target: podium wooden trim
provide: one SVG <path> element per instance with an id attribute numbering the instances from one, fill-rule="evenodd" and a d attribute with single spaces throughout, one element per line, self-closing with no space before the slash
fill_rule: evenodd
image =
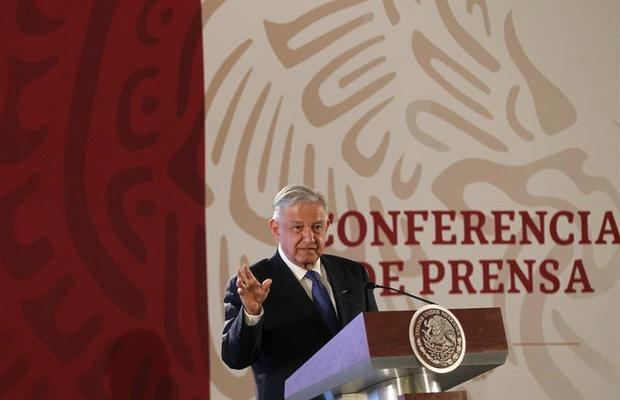
<path id="1" fill-rule="evenodd" d="M 312 357 L 289 377 L 285 383 L 285 400 L 306 400 L 325 393 L 335 397 L 346 394 L 363 393 L 373 387 L 392 380 L 415 375 L 422 369 L 411 348 L 409 337 L 409 324 L 415 310 L 402 311 L 366 312 L 359 315 L 345 327 Z M 474 309 L 455 309 L 449 310 L 456 316 L 464 330 L 466 341 L 466 353 L 460 366 L 450 373 L 434 375 L 443 392 L 505 363 L 508 352 L 508 347 L 500 308 L 476 308 Z M 431 397 L 417 396 L 403 398 L 404 399 L 442 398 L 441 396 Z"/>

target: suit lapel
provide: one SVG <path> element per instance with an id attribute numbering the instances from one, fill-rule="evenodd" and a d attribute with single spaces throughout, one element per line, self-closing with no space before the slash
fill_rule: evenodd
<path id="1" fill-rule="evenodd" d="M 279 309 L 283 307 L 289 310 L 291 306 L 301 315 L 309 319 L 314 320 L 323 325 L 327 328 L 314 304 L 294 274 L 282 259 L 277 251 L 270 260 L 271 270 L 269 274 L 273 281 L 270 297 L 274 308 Z M 345 278 L 344 270 L 336 264 L 329 256 L 323 255 L 321 260 L 324 267 L 333 292 L 336 305 L 340 328 L 344 327 L 351 319 L 351 313 L 352 307 L 349 303 L 348 295 L 351 291 L 350 285 Z M 277 293 L 277 296 L 271 296 Z"/>
<path id="2" fill-rule="evenodd" d="M 291 270 L 282 259 L 277 251 L 270 260 L 272 267 L 272 276 L 273 282 L 272 287 L 272 291 L 277 288 L 278 292 L 277 300 L 280 304 L 276 307 L 282 306 L 287 307 L 293 306 L 299 313 L 313 318 L 321 318 L 312 301 Z"/>
<path id="3" fill-rule="evenodd" d="M 350 290 L 345 279 L 343 269 L 336 265 L 329 257 L 321 256 L 321 260 L 327 274 L 332 290 L 337 309 L 340 326 L 342 327 L 348 323 L 347 314 L 348 316 L 349 307 L 343 298 Z"/>

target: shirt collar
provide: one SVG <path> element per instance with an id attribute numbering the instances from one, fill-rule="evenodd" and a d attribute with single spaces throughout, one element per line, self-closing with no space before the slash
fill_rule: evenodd
<path id="1" fill-rule="evenodd" d="M 278 252 L 280 256 L 285 263 L 290 269 L 298 280 L 301 281 L 304 277 L 307 271 L 307 270 L 295 264 L 287 258 L 280 244 L 278 246 Z M 315 271 L 322 276 L 322 271 L 320 257 L 319 257 L 314 265 L 311 270 Z"/>

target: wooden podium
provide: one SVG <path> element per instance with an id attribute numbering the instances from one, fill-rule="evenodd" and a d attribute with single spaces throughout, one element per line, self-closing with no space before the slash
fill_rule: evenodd
<path id="1" fill-rule="evenodd" d="M 368 312 L 360 314 L 285 381 L 285 400 L 309 400 L 324 393 L 324 399 L 374 399 L 457 400 L 466 399 L 466 392 L 442 392 L 503 364 L 507 357 L 508 349 L 500 308 L 479 308 L 474 309 L 456 309 L 450 310 L 459 320 L 465 334 L 466 352 L 461 365 L 451 372 L 443 374 L 434 373 L 423 367 L 416 358 L 411 347 L 409 336 L 409 324 L 415 310 L 405 311 Z"/>

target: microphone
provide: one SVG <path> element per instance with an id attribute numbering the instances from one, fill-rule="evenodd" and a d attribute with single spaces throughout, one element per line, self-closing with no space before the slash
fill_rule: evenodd
<path id="1" fill-rule="evenodd" d="M 404 291 L 387 286 L 380 285 L 370 281 L 365 284 L 365 288 L 373 290 L 373 289 L 380 288 L 390 290 L 395 292 L 418 300 L 426 303 L 435 305 L 437 304 L 431 301 L 414 295 Z"/>

